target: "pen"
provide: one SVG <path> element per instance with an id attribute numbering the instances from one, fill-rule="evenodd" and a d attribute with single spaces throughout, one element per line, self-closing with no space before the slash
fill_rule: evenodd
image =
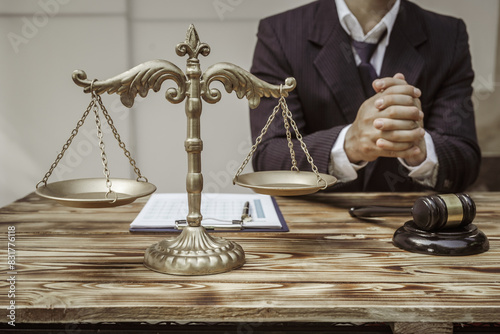
<path id="1" fill-rule="evenodd" d="M 250 205 L 249 201 L 246 201 L 244 205 L 243 210 L 241 217 L 241 221 L 244 222 L 248 222 L 252 220 L 252 218 L 250 214 L 249 213 Z"/>

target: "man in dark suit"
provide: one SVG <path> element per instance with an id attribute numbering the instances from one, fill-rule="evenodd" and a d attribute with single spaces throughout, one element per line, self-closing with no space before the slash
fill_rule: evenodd
<path id="1" fill-rule="evenodd" d="M 262 20 L 259 25 L 258 38 L 251 72 L 267 82 L 278 84 L 288 77 L 296 77 L 297 87 L 287 98 L 287 103 L 319 172 L 335 175 L 340 181 L 330 189 L 341 191 L 419 191 L 431 189 L 440 192 L 460 192 L 475 181 L 478 174 L 481 156 L 477 141 L 471 96 L 473 73 L 466 29 L 462 20 L 429 12 L 406 0 L 321 0 Z M 284 126 L 276 119 L 253 156 L 254 171 L 289 169 L 291 165 Z M 250 112 L 252 136 L 254 140 L 259 135 L 275 105 L 277 99 L 263 99 L 259 107 Z M 300 146 L 294 145 L 300 170 L 310 170 L 310 166 Z M 370 46 L 372 50 L 366 59 L 364 45 Z"/>

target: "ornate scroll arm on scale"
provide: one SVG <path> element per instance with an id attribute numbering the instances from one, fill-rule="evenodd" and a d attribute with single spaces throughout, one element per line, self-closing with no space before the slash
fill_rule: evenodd
<path id="1" fill-rule="evenodd" d="M 137 93 L 142 97 L 146 97 L 150 89 L 158 93 L 162 84 L 165 80 L 170 79 L 177 83 L 178 88 L 170 88 L 165 92 L 166 99 L 172 103 L 179 103 L 183 101 L 186 95 L 186 77 L 180 68 L 168 61 L 164 60 L 153 60 L 141 64 L 123 73 L 109 79 L 102 81 L 95 81 L 93 85 L 94 92 L 99 95 L 105 92 L 109 94 L 116 93 L 120 95 L 121 102 L 127 107 L 132 107 Z M 84 92 L 90 92 L 92 80 L 88 80 L 85 72 L 81 70 L 77 70 L 73 72 L 73 81 L 79 86 L 84 87 Z"/>
<path id="2" fill-rule="evenodd" d="M 260 98 L 264 96 L 278 98 L 282 96 L 288 96 L 288 92 L 292 91 L 296 86 L 296 80 L 292 77 L 286 79 L 284 85 L 276 85 L 270 84 L 258 78 L 254 75 L 239 67 L 230 63 L 218 63 L 209 67 L 203 75 L 201 85 L 202 89 L 201 96 L 207 102 L 212 104 L 218 102 L 221 98 L 221 94 L 219 90 L 214 88 L 210 89 L 209 86 L 214 81 L 220 81 L 224 86 L 228 93 L 235 91 L 239 99 L 245 97 L 248 99 L 250 108 L 255 109 L 260 103 Z"/>

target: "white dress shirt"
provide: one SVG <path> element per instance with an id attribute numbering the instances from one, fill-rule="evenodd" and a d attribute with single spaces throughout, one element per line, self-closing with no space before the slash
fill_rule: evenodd
<path id="1" fill-rule="evenodd" d="M 389 11 L 376 26 L 365 35 L 360 24 L 347 6 L 344 0 L 335 0 L 341 26 L 354 40 L 371 43 L 378 43 L 378 46 L 373 55 L 370 62 L 378 74 L 380 73 L 386 49 L 389 43 L 390 36 L 399 10 L 400 0 L 397 0 Z M 356 179 L 358 175 L 357 171 L 366 166 L 367 162 L 356 164 L 350 162 L 344 150 L 345 136 L 351 125 L 347 125 L 340 133 L 331 151 L 331 155 L 329 169 L 329 173 L 335 176 L 341 182 L 347 182 Z M 433 141 L 429 133 L 425 132 L 425 137 L 427 156 L 425 161 L 418 166 L 409 166 L 405 163 L 404 159 L 398 158 L 402 165 L 409 170 L 409 176 L 417 182 L 430 187 L 434 187 L 437 181 L 438 161 Z M 353 47 L 356 64 L 358 65 L 361 61 Z M 380 37 L 386 29 L 388 31 L 379 42 Z"/>

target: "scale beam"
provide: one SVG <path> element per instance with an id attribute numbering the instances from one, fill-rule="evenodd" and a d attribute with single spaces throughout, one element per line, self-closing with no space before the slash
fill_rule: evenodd
<path id="1" fill-rule="evenodd" d="M 221 92 L 217 89 L 209 89 L 210 84 L 214 81 L 218 81 L 222 83 L 228 93 L 235 91 L 238 98 L 247 97 L 250 108 L 255 109 L 260 103 L 260 97 L 271 97 L 278 98 L 282 96 L 287 97 L 289 91 L 293 90 L 296 86 L 296 80 L 291 77 L 286 79 L 284 85 L 278 86 L 270 84 L 260 79 L 243 69 L 230 63 L 216 63 L 208 68 L 204 73 L 201 81 L 202 89 L 202 98 L 208 103 L 217 103 L 221 98 Z"/>
<path id="2" fill-rule="evenodd" d="M 150 88 L 155 92 L 159 91 L 163 82 L 170 79 L 177 83 L 178 88 L 169 88 L 166 92 L 166 99 L 172 103 L 179 103 L 183 101 L 186 96 L 186 77 L 180 68 L 168 61 L 164 60 L 153 60 L 141 64 L 121 74 L 106 80 L 93 82 L 93 89 L 95 93 L 99 95 L 105 92 L 109 94 L 117 93 L 120 97 L 122 104 L 129 108 L 133 106 L 136 95 L 138 94 L 142 97 L 146 97 Z M 78 86 L 84 87 L 84 93 L 90 93 L 92 80 L 88 80 L 85 72 L 81 70 L 77 70 L 72 73 L 73 80 Z"/>

